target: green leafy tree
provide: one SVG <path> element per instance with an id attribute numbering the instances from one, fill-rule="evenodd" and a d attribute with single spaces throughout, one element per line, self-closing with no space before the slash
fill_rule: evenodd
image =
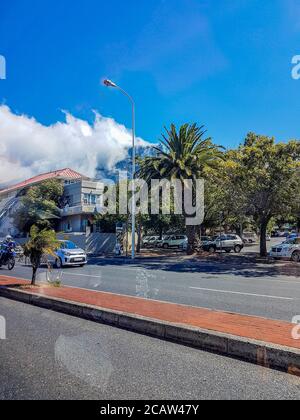
<path id="1" fill-rule="evenodd" d="M 21 199 L 21 205 L 14 215 L 14 223 L 20 232 L 29 233 L 32 226 L 35 225 L 41 228 L 50 229 L 55 226 L 56 222 L 60 217 L 59 205 L 63 194 L 63 185 L 61 181 L 57 180 L 48 180 L 36 186 L 29 188 Z"/>
<path id="2" fill-rule="evenodd" d="M 224 154 L 224 158 L 219 164 L 217 169 L 209 168 L 205 176 L 206 180 L 205 189 L 205 212 L 204 227 L 219 228 L 221 226 L 232 231 L 235 231 L 242 236 L 244 227 L 249 225 L 249 218 L 247 212 L 248 204 L 244 192 L 244 185 L 240 185 L 240 176 L 238 171 L 239 165 L 232 160 L 232 153 L 228 152 Z"/>
<path id="3" fill-rule="evenodd" d="M 148 156 L 139 162 L 140 168 L 138 174 L 150 183 L 152 179 L 166 179 L 173 180 L 178 179 L 183 182 L 186 180 L 192 180 L 194 184 L 196 180 L 203 177 L 207 167 L 215 167 L 223 156 L 219 146 L 214 145 L 211 138 L 204 138 L 205 131 L 203 126 L 199 127 L 195 124 L 192 125 L 186 124 L 180 127 L 178 132 L 176 126 L 172 124 L 170 130 L 166 129 L 166 133 L 162 135 L 162 139 L 157 147 L 153 147 L 155 154 L 154 156 Z M 195 240 L 195 226 L 186 226 L 186 230 L 188 238 L 188 253 L 192 252 Z M 186 214 L 183 208 L 184 218 L 192 216 Z"/>
<path id="4" fill-rule="evenodd" d="M 173 214 L 167 215 L 159 214 L 161 215 L 150 215 L 144 218 L 143 223 L 142 221 L 144 231 L 146 235 L 158 235 L 162 240 L 163 234 L 174 233 L 182 233 L 185 228 L 184 221 L 182 216 Z"/>
<path id="5" fill-rule="evenodd" d="M 30 259 L 32 266 L 32 285 L 35 285 L 36 281 L 36 277 L 37 271 L 40 266 L 43 255 L 51 255 L 55 256 L 55 252 L 59 246 L 59 242 L 56 238 L 55 231 L 46 229 L 40 230 L 37 226 L 33 225 L 30 231 L 30 240 L 25 244 L 24 249 L 24 255 Z"/>
<path id="6" fill-rule="evenodd" d="M 273 217 L 288 215 L 291 213 L 294 204 L 299 198 L 299 181 L 300 141 L 290 141 L 286 143 L 276 143 L 274 138 L 249 133 L 244 144 L 240 146 L 238 150 L 230 153 L 232 172 L 232 185 L 240 197 L 239 201 L 243 203 L 243 213 L 252 216 L 260 231 L 260 251 L 262 257 L 267 255 L 266 235 L 269 223 Z"/>

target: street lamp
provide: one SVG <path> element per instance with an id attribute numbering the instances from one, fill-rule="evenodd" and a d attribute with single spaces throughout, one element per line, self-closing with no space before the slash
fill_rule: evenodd
<path id="1" fill-rule="evenodd" d="M 136 156 L 135 149 L 135 104 L 133 98 L 124 90 L 116 84 L 110 80 L 107 79 L 103 82 L 106 87 L 115 88 L 122 92 L 130 101 L 132 108 L 132 188 L 133 192 L 132 201 L 132 259 L 135 259 L 135 203 L 135 160 Z"/>

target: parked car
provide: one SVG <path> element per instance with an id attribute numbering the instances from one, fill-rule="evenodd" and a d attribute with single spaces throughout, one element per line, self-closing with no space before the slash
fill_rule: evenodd
<path id="1" fill-rule="evenodd" d="M 59 241 L 60 245 L 57 251 L 55 252 L 55 256 L 49 255 L 44 256 L 43 260 L 44 264 L 46 262 L 52 263 L 56 268 L 62 268 L 65 266 L 80 266 L 82 267 L 87 264 L 87 255 L 85 251 L 77 246 L 76 244 L 71 241 Z"/>
<path id="2" fill-rule="evenodd" d="M 163 236 L 162 239 L 157 240 L 156 245 L 157 248 L 162 248 L 165 241 L 167 241 L 170 237 L 170 235 L 165 235 L 167 236 Z"/>
<path id="3" fill-rule="evenodd" d="M 244 247 L 244 243 L 242 239 L 237 235 L 233 234 L 229 234 L 227 235 L 222 235 L 215 238 L 214 239 L 214 240 L 203 245 L 203 250 L 211 253 L 215 253 L 217 251 L 226 251 L 224 252 L 229 253 L 232 251 L 239 254 Z"/>
<path id="4" fill-rule="evenodd" d="M 144 247 L 147 248 L 152 248 L 156 247 L 156 244 L 159 239 L 159 236 L 147 236 L 143 238 L 142 242 Z"/>
<path id="5" fill-rule="evenodd" d="M 289 259 L 295 262 L 300 262 L 300 237 L 296 237 L 298 238 L 290 239 L 288 240 L 279 245 L 273 247 L 270 253 L 270 256 L 274 258 L 280 258 Z"/>
<path id="6" fill-rule="evenodd" d="M 244 232 L 242 238 L 244 243 L 247 244 L 252 244 L 258 242 L 258 238 L 256 234 L 257 233 L 251 232 Z"/>
<path id="7" fill-rule="evenodd" d="M 151 238 L 151 236 L 146 236 L 144 237 L 143 237 L 142 241 L 142 245 L 145 247 L 147 247 L 148 243 Z"/>
<path id="8" fill-rule="evenodd" d="M 167 239 L 163 241 L 163 243 L 162 247 L 166 249 L 169 248 L 187 249 L 188 239 L 186 235 L 172 235 L 167 238 Z"/>
<path id="9" fill-rule="evenodd" d="M 202 246 L 208 243 L 209 242 L 210 242 L 214 239 L 210 236 L 202 236 L 199 242 L 201 246 Z"/>
<path id="10" fill-rule="evenodd" d="M 290 232 L 288 231 L 284 231 L 286 232 L 279 232 L 279 237 L 288 238 L 290 234 Z"/>
<path id="11" fill-rule="evenodd" d="M 290 240 L 295 239 L 299 237 L 299 234 L 297 233 L 291 233 L 288 238 L 288 240 Z"/>

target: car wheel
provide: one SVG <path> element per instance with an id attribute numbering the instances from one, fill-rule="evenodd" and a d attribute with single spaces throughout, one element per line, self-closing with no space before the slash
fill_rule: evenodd
<path id="1" fill-rule="evenodd" d="M 238 254 L 239 253 L 240 253 L 242 249 L 241 246 L 237 245 L 234 247 L 234 252 Z"/>
<path id="2" fill-rule="evenodd" d="M 292 254 L 291 260 L 292 258 L 292 261 L 296 262 L 300 262 L 300 252 L 296 251 Z"/>
<path id="3" fill-rule="evenodd" d="M 208 252 L 212 254 L 216 252 L 216 251 L 215 247 L 211 247 L 213 246 L 209 247 Z"/>
<path id="4" fill-rule="evenodd" d="M 59 269 L 63 268 L 63 266 L 61 258 L 57 258 L 55 262 L 55 268 Z"/>
<path id="5" fill-rule="evenodd" d="M 163 248 L 166 249 L 168 248 L 168 244 L 163 244 Z"/>

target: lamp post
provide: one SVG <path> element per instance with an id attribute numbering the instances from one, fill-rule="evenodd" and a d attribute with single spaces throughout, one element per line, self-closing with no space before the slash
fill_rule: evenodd
<path id="1" fill-rule="evenodd" d="M 136 157 L 135 148 L 135 104 L 133 98 L 124 90 L 116 84 L 110 80 L 105 79 L 103 83 L 107 87 L 118 89 L 122 93 L 129 99 L 132 107 L 132 189 L 133 193 L 132 200 L 132 259 L 135 259 L 135 214 L 136 210 L 135 205 L 135 167 L 136 169 L 135 161 Z"/>

